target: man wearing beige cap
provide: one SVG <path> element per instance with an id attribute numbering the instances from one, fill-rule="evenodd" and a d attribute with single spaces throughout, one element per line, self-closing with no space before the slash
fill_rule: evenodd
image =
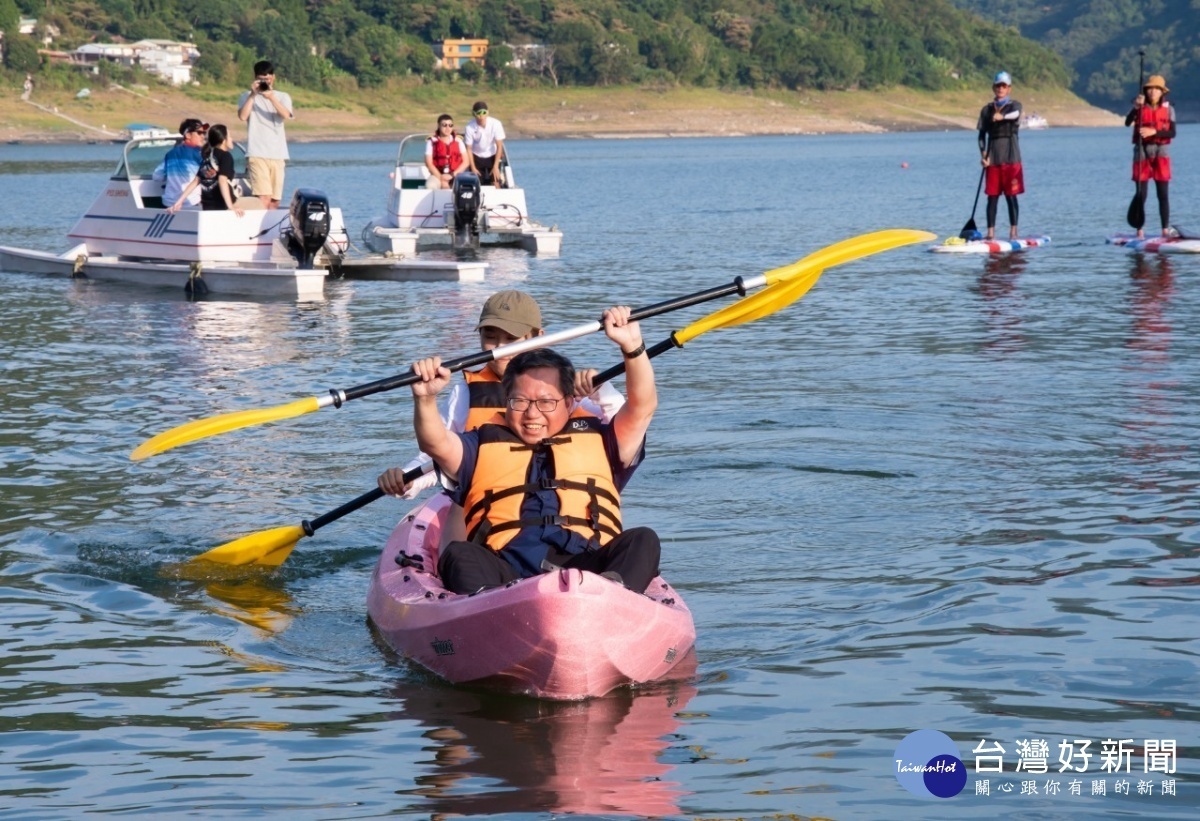
<path id="1" fill-rule="evenodd" d="M 462 370 L 464 382 L 454 382 L 442 420 L 448 430 L 458 433 L 475 429 L 506 408 L 500 382 L 512 357 L 501 357 L 490 361 L 478 371 Z M 485 301 L 476 328 L 480 335 L 481 350 L 487 351 L 543 334 L 540 306 L 532 296 L 519 290 L 504 290 L 494 294 Z M 577 371 L 576 392 L 582 409 L 608 422 L 626 401 L 620 392 L 606 382 L 596 389 L 592 385 L 595 369 Z M 402 467 L 388 469 L 379 478 L 379 488 L 392 495 L 411 499 L 421 491 L 438 484 L 435 472 L 428 472 L 406 487 L 401 479 L 404 473 L 432 461 L 423 453 Z"/>

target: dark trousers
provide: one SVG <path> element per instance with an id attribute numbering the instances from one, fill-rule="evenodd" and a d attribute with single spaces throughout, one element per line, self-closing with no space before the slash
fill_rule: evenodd
<path id="1" fill-rule="evenodd" d="M 479 173 L 480 181 L 480 185 L 496 185 L 494 175 L 497 170 L 496 165 L 497 155 L 485 158 L 473 155 L 475 166 Z"/>
<path id="2" fill-rule="evenodd" d="M 546 558 L 549 562 L 560 567 L 590 571 L 598 574 L 611 571 L 618 573 L 626 588 L 643 593 L 658 573 L 661 548 L 659 537 L 651 528 L 639 527 L 624 531 L 600 550 L 568 555 L 551 549 Z M 449 544 L 442 550 L 438 563 L 438 570 L 444 586 L 454 593 L 467 594 L 486 588 L 501 586 L 520 577 L 517 572 L 497 551 L 472 542 L 456 541 Z"/>
<path id="3" fill-rule="evenodd" d="M 1016 195 L 1005 195 L 1010 227 L 1019 225 L 1019 205 Z M 996 223 L 998 207 L 999 196 L 987 196 L 986 213 L 987 224 L 988 228 L 994 228 Z"/>
<path id="4" fill-rule="evenodd" d="M 1155 181 L 1156 192 L 1159 208 L 1161 226 L 1164 230 L 1169 227 L 1170 222 L 1169 189 L 1169 181 Z M 1143 211 L 1148 192 L 1148 179 L 1137 183 L 1137 196 L 1143 204 Z"/>

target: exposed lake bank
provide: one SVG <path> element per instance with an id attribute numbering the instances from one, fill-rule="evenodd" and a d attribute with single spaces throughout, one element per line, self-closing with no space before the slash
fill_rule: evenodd
<path id="1" fill-rule="evenodd" d="M 426 131 L 443 110 L 452 113 L 465 123 L 472 101 L 483 96 L 513 139 L 694 137 L 784 134 L 865 133 L 972 129 L 979 107 L 988 100 L 987 92 L 961 91 L 935 93 L 907 90 L 835 92 L 800 91 L 736 92 L 691 88 L 584 88 L 528 89 L 500 92 L 430 86 L 384 90 L 368 98 L 364 93 L 353 98 L 292 89 L 280 84 L 293 95 L 298 118 L 287 127 L 293 141 L 386 140 L 401 134 Z M 172 129 L 187 115 L 234 125 L 234 136 L 242 137 L 234 109 L 239 89 L 193 89 L 186 92 L 164 87 L 132 89 L 112 85 L 79 100 L 74 92 L 36 89 L 30 102 L 22 102 L 14 92 L 0 100 L 0 139 L 10 142 L 83 142 L 119 138 L 126 123 L 151 122 Z M 1064 89 L 1017 89 L 1015 93 L 1027 112 L 1040 114 L 1053 126 L 1117 126 L 1122 122 L 1117 114 L 1093 107 Z"/>

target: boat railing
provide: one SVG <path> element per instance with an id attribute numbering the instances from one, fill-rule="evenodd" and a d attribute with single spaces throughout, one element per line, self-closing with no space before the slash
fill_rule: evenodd
<path id="1" fill-rule="evenodd" d="M 178 136 L 163 138 L 144 138 L 132 140 L 125 144 L 122 157 L 111 179 L 128 181 L 142 208 L 162 208 L 162 196 L 165 182 L 154 179 L 155 170 L 162 164 L 167 153 L 183 139 Z M 243 181 L 246 173 L 246 152 L 243 144 L 235 143 L 232 151 L 235 170 L 235 181 L 243 192 L 248 191 L 248 185 Z"/>

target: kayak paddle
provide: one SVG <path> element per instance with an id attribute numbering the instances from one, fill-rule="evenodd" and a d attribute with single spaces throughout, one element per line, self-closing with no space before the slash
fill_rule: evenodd
<path id="1" fill-rule="evenodd" d="M 1140 195 L 1140 184 L 1135 173 L 1134 175 L 1135 191 L 1127 211 L 1127 221 L 1130 226 L 1139 231 L 1143 229 L 1145 221 L 1144 201 Z M 1138 160 L 1144 160 L 1144 148 L 1140 133 L 1141 127 L 1141 113 L 1140 108 L 1137 113 L 1134 132 L 1135 144 L 1135 172 L 1138 168 L 1137 164 Z M 1139 50 L 1139 80 L 1138 95 L 1144 94 L 1144 50 Z"/>
<path id="2" fill-rule="evenodd" d="M 138 461 L 187 443 L 243 428 L 299 416 L 331 406 L 338 408 L 348 401 L 412 384 L 419 378 L 410 371 L 370 383 L 345 389 L 330 389 L 326 395 L 307 398 L 271 408 L 231 412 L 188 422 L 146 440 L 131 453 L 130 459 Z M 829 246 L 787 266 L 774 269 L 750 278 L 738 277 L 730 283 L 634 310 L 629 319 L 636 321 L 734 294 L 745 296 L 747 292 L 816 270 L 847 262 L 892 247 L 936 238 L 927 233 L 908 229 L 892 229 L 861 235 Z M 551 346 L 596 332 L 603 328 L 602 321 L 596 321 L 446 361 L 442 364 L 452 372 L 531 350 Z"/>
<path id="3" fill-rule="evenodd" d="M 233 565 L 255 564 L 277 566 L 283 563 L 301 538 L 314 535 L 315 531 L 381 498 L 386 494 L 377 487 L 331 511 L 312 520 L 303 520 L 299 526 L 281 527 L 254 533 L 216 547 L 194 558 L 192 562 L 205 561 Z M 406 485 L 432 469 L 432 463 L 426 463 L 405 473 L 403 478 Z"/>
<path id="4" fill-rule="evenodd" d="M 857 238 L 853 247 L 845 242 L 827 248 L 813 255 L 822 265 L 801 274 L 780 278 L 764 289 L 693 323 L 646 349 L 647 356 L 653 358 L 666 351 L 678 347 L 708 331 L 754 321 L 781 310 L 799 299 L 814 285 L 825 269 L 861 257 L 909 244 L 934 240 L 936 235 L 919 231 L 892 231 Z M 312 535 L 317 529 L 383 497 L 383 491 L 376 487 L 336 509 L 300 526 L 282 527 L 250 534 L 210 550 L 192 560 L 238 565 L 255 564 L 275 566 L 281 565 L 301 538 Z M 598 374 L 592 382 L 597 386 L 618 376 L 626 370 L 623 362 Z M 427 463 L 404 473 L 403 480 L 408 484 L 431 469 L 432 465 Z M 801 264 L 795 264 L 774 271 L 785 271 Z"/>
<path id="5" fill-rule="evenodd" d="M 981 171 L 970 219 L 967 222 L 959 234 L 960 238 L 966 240 L 974 239 L 978 233 L 975 217 L 979 199 L 986 172 L 986 166 Z"/>

